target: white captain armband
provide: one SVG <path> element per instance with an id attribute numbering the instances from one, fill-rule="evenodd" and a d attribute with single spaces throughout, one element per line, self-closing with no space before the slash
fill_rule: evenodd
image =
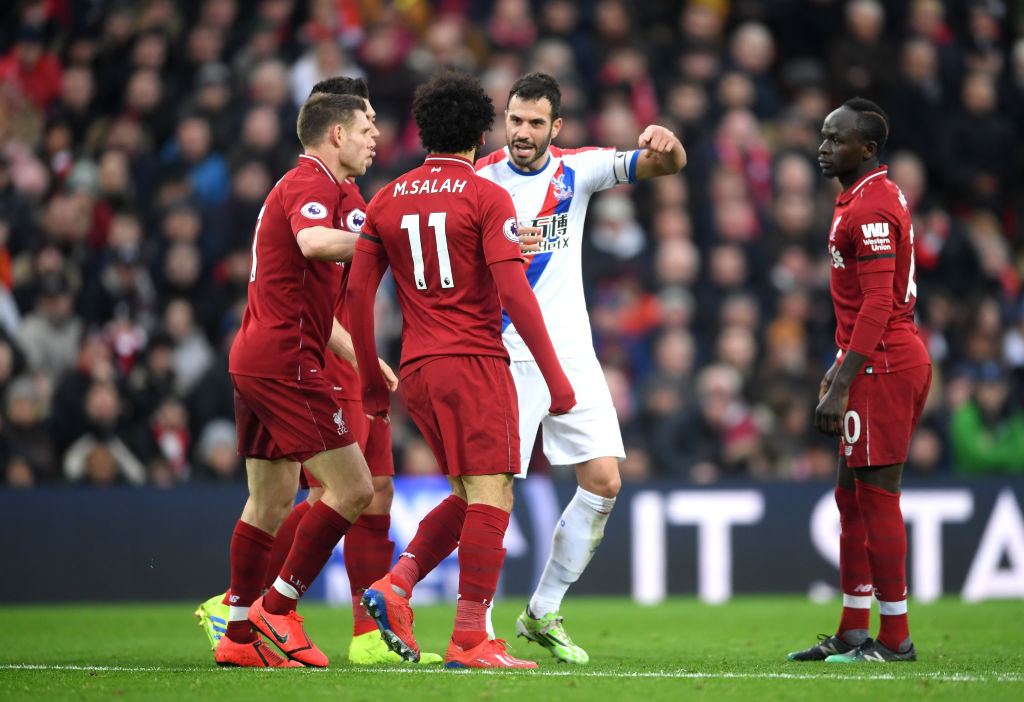
<path id="1" fill-rule="evenodd" d="M 635 181 L 636 162 L 639 154 L 639 150 L 632 150 L 630 151 L 616 151 L 613 163 L 613 173 L 617 184 L 627 184 Z"/>

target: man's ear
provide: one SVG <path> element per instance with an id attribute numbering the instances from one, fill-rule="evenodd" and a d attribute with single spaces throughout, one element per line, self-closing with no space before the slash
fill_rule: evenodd
<path id="1" fill-rule="evenodd" d="M 333 125 L 330 135 L 332 146 L 341 147 L 345 145 L 347 138 L 347 133 L 341 123 Z"/>
<path id="2" fill-rule="evenodd" d="M 563 120 L 560 116 L 552 122 L 551 138 L 553 141 L 560 131 L 563 124 Z"/>
<path id="3" fill-rule="evenodd" d="M 865 142 L 863 146 L 862 159 L 866 161 L 879 157 L 877 142 L 870 140 Z"/>

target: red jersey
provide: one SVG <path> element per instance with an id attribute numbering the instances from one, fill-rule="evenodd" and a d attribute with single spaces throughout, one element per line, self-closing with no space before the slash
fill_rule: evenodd
<path id="1" fill-rule="evenodd" d="M 488 265 L 505 260 L 522 260 L 517 232 L 515 210 L 510 196 L 503 188 L 476 175 L 472 163 L 456 156 L 430 155 L 424 163 L 381 189 L 368 205 L 366 223 L 356 246 L 357 256 L 360 251 L 385 259 L 392 269 L 403 320 L 401 371 L 403 377 L 433 357 L 455 355 L 499 356 L 507 361 L 509 356 L 501 339 L 501 305 Z"/>
<path id="2" fill-rule="evenodd" d="M 887 167 L 883 166 L 866 174 L 838 196 L 829 239 L 831 266 L 830 288 L 837 322 L 835 339 L 841 353 L 849 349 L 855 325 L 864 299 L 861 284 L 862 276 L 879 273 L 891 276 L 891 311 L 880 339 L 860 372 L 865 373 L 887 373 L 931 363 L 914 321 L 914 307 L 917 293 L 914 272 L 913 229 L 906 201 L 898 186 L 887 178 Z"/>
<path id="3" fill-rule="evenodd" d="M 359 375 L 354 365 L 335 353 L 329 351 L 325 353 L 324 371 L 325 375 L 338 391 L 338 395 L 344 399 L 361 401 L 362 396 Z M 341 228 L 357 233 L 361 232 L 366 216 L 367 205 L 354 181 L 346 180 L 341 183 L 342 198 L 340 208 Z M 350 266 L 344 264 L 339 296 L 334 312 L 335 316 L 345 329 L 351 331 L 346 310 L 343 300 L 348 281 Z"/>
<path id="4" fill-rule="evenodd" d="M 258 217 L 252 245 L 252 262 L 246 310 L 230 352 L 229 371 L 234 374 L 289 380 L 303 380 L 322 373 L 326 346 L 333 326 L 333 314 L 341 287 L 342 267 L 334 262 L 306 259 L 294 238 L 300 230 L 314 226 L 344 228 L 340 215 L 341 189 L 327 167 L 316 157 L 302 154 L 297 166 L 282 177 L 268 195 Z"/>

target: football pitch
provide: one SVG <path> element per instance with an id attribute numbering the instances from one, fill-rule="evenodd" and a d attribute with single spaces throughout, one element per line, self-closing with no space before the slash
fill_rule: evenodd
<path id="1" fill-rule="evenodd" d="M 218 668 L 191 614 L 197 603 L 0 607 L 0 700 L 307 700 L 426 702 L 430 700 L 616 700 L 832 700 L 1024 700 L 1024 605 L 1018 601 L 966 604 L 951 598 L 928 604 L 910 603 L 911 628 L 920 657 L 917 663 L 847 665 L 786 662 L 786 653 L 812 644 L 818 632 L 832 632 L 838 616 L 839 601 L 816 605 L 801 597 L 742 597 L 720 606 L 707 606 L 691 598 L 674 598 L 654 607 L 638 607 L 625 598 L 570 598 L 563 611 L 570 634 L 591 653 L 588 666 L 559 664 L 537 645 L 514 639 L 513 621 L 524 603 L 517 600 L 499 602 L 494 616 L 498 635 L 508 639 L 515 655 L 538 661 L 539 670 L 518 672 L 447 671 L 439 666 L 355 667 L 345 661 L 352 620 L 348 610 L 310 604 L 302 607 L 308 632 L 333 661 L 327 670 L 251 670 Z M 417 608 L 416 634 L 422 649 L 444 653 L 455 607 L 446 605 Z"/>

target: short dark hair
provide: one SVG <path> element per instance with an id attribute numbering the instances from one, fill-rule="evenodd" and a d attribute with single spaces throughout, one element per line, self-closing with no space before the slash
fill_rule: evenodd
<path id="1" fill-rule="evenodd" d="M 310 97 L 315 94 L 322 93 L 341 95 L 352 95 L 369 100 L 369 91 L 367 83 L 364 78 L 356 78 L 345 76 L 338 76 L 325 79 L 318 82 L 314 85 L 310 93 Z"/>
<path id="2" fill-rule="evenodd" d="M 876 142 L 878 153 L 883 150 L 889 136 L 889 118 L 881 107 L 873 101 L 859 97 L 855 97 L 844 102 L 843 106 L 858 113 L 856 125 L 857 129 L 865 140 Z"/>
<path id="3" fill-rule="evenodd" d="M 335 124 L 342 124 L 346 129 L 354 123 L 356 113 L 365 113 L 365 103 L 362 98 L 350 95 L 339 95 L 327 93 L 317 93 L 310 96 L 300 110 L 297 122 L 297 135 L 303 147 L 313 146 L 321 142 L 329 128 Z"/>
<path id="4" fill-rule="evenodd" d="M 484 90 L 479 80 L 469 74 L 455 71 L 443 71 L 433 76 L 428 82 L 417 87 L 413 100 L 413 113 L 422 145 L 430 153 L 459 153 L 468 151 L 477 146 L 481 135 L 491 129 L 495 116 L 493 102 Z"/>
<path id="5" fill-rule="evenodd" d="M 518 97 L 523 100 L 535 101 L 545 97 L 551 105 L 551 117 L 552 121 L 560 117 L 561 91 L 556 79 L 548 74 L 540 72 L 534 72 L 523 76 L 516 81 L 511 88 L 506 105 L 506 110 L 513 97 Z"/>

